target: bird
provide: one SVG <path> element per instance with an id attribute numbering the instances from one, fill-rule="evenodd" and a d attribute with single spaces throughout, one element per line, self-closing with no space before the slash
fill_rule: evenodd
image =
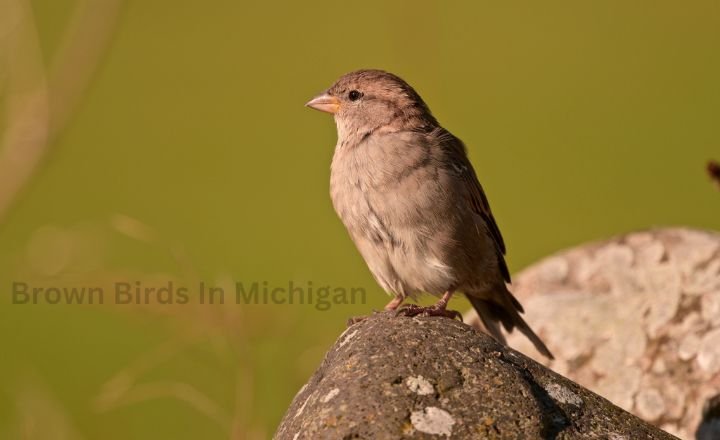
<path id="1" fill-rule="evenodd" d="M 448 303 L 455 292 L 463 292 L 477 312 L 486 332 L 501 343 L 506 344 L 500 325 L 509 333 L 516 328 L 527 337 L 541 354 L 552 359 L 552 353 L 521 316 L 524 309 L 508 288 L 511 278 L 505 259 L 506 246 L 490 208 L 488 200 L 468 156 L 466 147 L 460 139 L 441 126 L 419 94 L 405 81 L 396 75 L 383 70 L 363 69 L 344 74 L 328 89 L 306 103 L 307 107 L 334 115 L 337 137 L 330 170 L 330 195 L 334 208 L 378 284 L 393 297 L 384 309 L 405 316 L 440 316 L 455 318 L 460 312 L 447 309 Z M 440 298 L 434 305 L 426 307 L 403 303 L 408 298 L 415 300 L 422 294 L 430 294 Z"/>

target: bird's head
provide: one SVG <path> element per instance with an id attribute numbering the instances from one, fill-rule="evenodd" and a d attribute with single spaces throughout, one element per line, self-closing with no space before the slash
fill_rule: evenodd
<path id="1" fill-rule="evenodd" d="M 395 129 L 430 129 L 438 124 L 425 103 L 416 91 L 402 79 L 395 75 L 381 70 L 360 70 L 343 75 L 328 90 L 309 101 L 305 106 L 334 115 L 340 137 L 364 137 L 382 128 Z"/>

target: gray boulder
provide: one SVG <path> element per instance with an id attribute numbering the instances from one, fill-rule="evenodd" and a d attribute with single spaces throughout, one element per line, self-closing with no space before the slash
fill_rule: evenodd
<path id="1" fill-rule="evenodd" d="M 414 318 L 396 317 L 389 313 L 378 313 L 347 329 L 339 338 L 315 373 L 293 400 L 275 435 L 277 440 L 323 439 L 442 439 L 670 439 L 674 437 L 632 415 L 593 393 L 516 351 L 501 345 L 490 337 L 462 323 L 445 318 L 429 317 Z"/>

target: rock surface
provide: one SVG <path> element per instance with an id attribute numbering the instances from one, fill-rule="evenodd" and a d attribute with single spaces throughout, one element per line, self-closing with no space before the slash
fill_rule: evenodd
<path id="1" fill-rule="evenodd" d="M 527 321 L 541 336 L 557 359 L 547 362 L 521 335 L 511 334 L 507 343 L 558 372 L 608 399 L 617 405 L 683 439 L 694 438 L 706 402 L 720 392 L 720 234 L 681 228 L 672 228 L 632 233 L 603 242 L 587 244 L 549 257 L 529 267 L 514 277 L 513 292 L 525 307 Z M 466 318 L 466 322 L 478 322 L 472 311 Z"/>
<path id="2" fill-rule="evenodd" d="M 720 392 L 720 234 L 683 228 L 670 228 L 632 233 L 603 242 L 583 245 L 547 258 L 515 275 L 512 289 L 527 311 L 525 318 L 544 340 L 556 357 L 551 363 L 541 357 L 522 335 L 511 334 L 508 343 L 560 373 L 610 400 L 617 405 L 683 439 L 694 439 L 706 403 Z M 472 311 L 466 318 L 466 322 L 477 322 Z"/>
<path id="3" fill-rule="evenodd" d="M 606 400 L 464 324 L 445 318 L 428 317 L 418 318 L 395 317 L 387 313 L 378 313 L 347 329 L 327 354 L 322 364 L 293 400 L 274 438 L 280 440 L 321 439 L 519 439 L 669 439 L 674 438 L 615 406 Z M 623 365 L 616 365 L 617 375 L 623 375 Z"/>

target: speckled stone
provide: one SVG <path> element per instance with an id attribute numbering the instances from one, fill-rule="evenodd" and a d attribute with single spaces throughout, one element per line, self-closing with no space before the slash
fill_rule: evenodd
<path id="1" fill-rule="evenodd" d="M 660 418 L 666 411 L 665 402 L 663 397 L 657 389 L 651 388 L 646 388 L 639 391 L 636 397 L 636 404 L 639 415 L 645 419 L 654 421 Z"/>
<path id="2" fill-rule="evenodd" d="M 586 244 L 551 256 L 515 275 L 512 290 L 527 310 L 526 319 L 557 357 L 553 362 L 542 358 L 522 335 L 512 334 L 508 337 L 509 344 L 582 385 L 604 396 L 619 406 L 688 440 L 695 438 L 706 400 L 720 393 L 720 233 L 683 228 L 666 228 L 631 233 L 602 242 Z M 466 315 L 466 322 L 479 323 L 472 311 Z"/>
<path id="3" fill-rule="evenodd" d="M 351 327 L 329 351 L 319 368 L 293 400 L 275 435 L 276 440 L 327 439 L 530 439 L 586 439 L 590 438 L 669 439 L 673 437 L 631 415 L 602 398 L 466 325 L 446 318 L 408 318 L 386 313 L 377 313 Z"/>
<path id="4" fill-rule="evenodd" d="M 714 374 L 720 372 L 720 328 L 711 331 L 704 335 L 700 344 L 697 359 L 699 366 L 705 371 L 711 374 Z"/>

